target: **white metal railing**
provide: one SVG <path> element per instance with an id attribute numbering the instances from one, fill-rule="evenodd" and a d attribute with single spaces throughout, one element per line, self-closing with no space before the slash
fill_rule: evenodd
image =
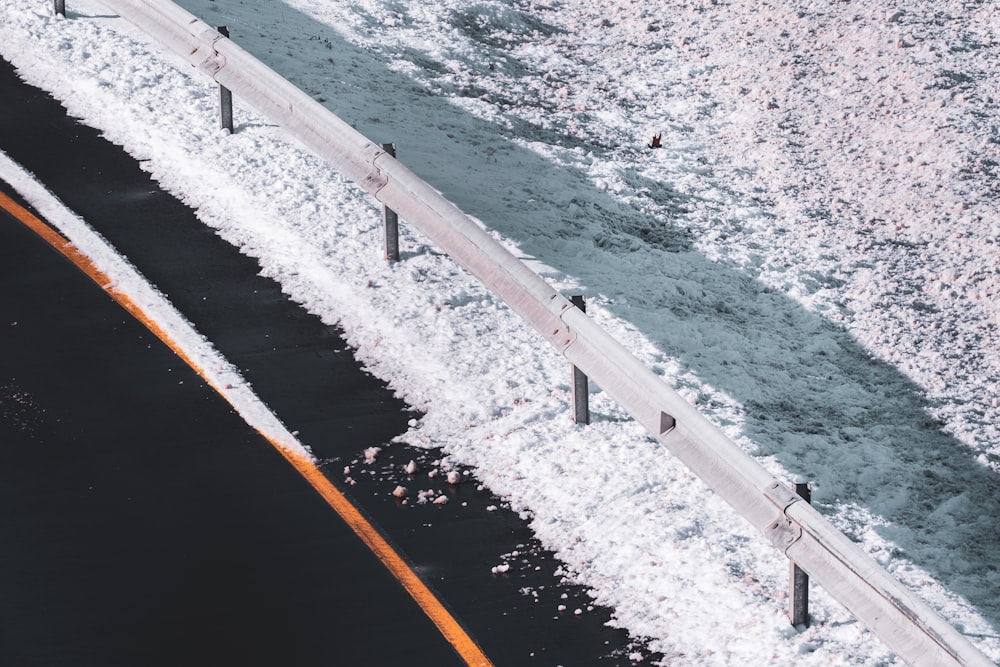
<path id="1" fill-rule="evenodd" d="M 993 665 L 963 635 L 932 611 L 803 500 L 776 479 L 572 303 L 484 232 L 473 220 L 388 153 L 212 27 L 169 0 L 101 0 L 284 129 L 430 239 L 500 297 L 572 363 L 588 375 L 687 466 L 868 627 L 906 662 L 914 666 Z"/>

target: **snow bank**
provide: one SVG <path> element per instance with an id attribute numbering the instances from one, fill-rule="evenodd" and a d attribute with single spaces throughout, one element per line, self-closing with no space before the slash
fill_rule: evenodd
<path id="1" fill-rule="evenodd" d="M 728 2 L 560 2 L 283 2 L 252 4 L 184 0 L 183 5 L 212 24 L 228 24 L 234 39 L 376 141 L 394 141 L 401 160 L 472 215 L 561 290 L 587 294 L 589 313 L 779 477 L 808 476 L 817 508 L 996 660 L 1000 659 L 1000 578 L 994 517 L 1000 514 L 1000 338 L 997 169 L 998 10 L 987 2 Z M 400 441 L 438 448 L 530 518 L 538 537 L 566 563 L 565 577 L 589 586 L 596 601 L 615 608 L 615 622 L 644 637 L 674 665 L 886 665 L 896 660 L 822 591 L 813 592 L 811 629 L 790 629 L 782 610 L 787 565 L 779 554 L 593 387 L 589 428 L 571 424 L 569 368 L 501 304 L 402 223 L 402 263 L 382 263 L 379 210 L 365 196 L 237 102 L 234 136 L 216 130 L 214 88 L 91 0 L 71 3 L 69 20 L 52 17 L 28 0 L 1 0 L 0 54 L 131 153 L 218 232 L 251 256 L 294 298 L 326 321 L 340 323 L 364 364 L 425 415 Z M 653 134 L 662 134 L 663 149 L 646 148 Z"/>

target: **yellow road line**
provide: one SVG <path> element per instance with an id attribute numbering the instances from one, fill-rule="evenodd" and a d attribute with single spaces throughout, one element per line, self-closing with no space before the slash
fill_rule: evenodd
<path id="1" fill-rule="evenodd" d="M 289 450 L 269 434 L 258 429 L 259 433 L 271 443 L 363 541 L 402 585 L 458 653 L 470 667 L 492 667 L 492 663 L 432 592 L 377 530 L 307 457 Z M 155 335 L 228 401 L 225 393 L 213 384 L 208 375 L 181 346 L 175 341 L 125 293 L 114 287 L 113 281 L 82 252 L 48 225 L 29 212 L 4 193 L 0 191 L 0 206 L 28 227 L 68 259 L 108 293 L 111 297 Z"/>
<path id="2" fill-rule="evenodd" d="M 101 271 L 89 258 L 66 239 L 44 222 L 40 220 L 4 193 L 0 191 L 0 205 L 68 259 L 110 295 L 120 305 L 145 326 L 193 369 L 205 379 L 205 374 L 180 346 L 126 294 L 114 287 L 111 278 Z"/>

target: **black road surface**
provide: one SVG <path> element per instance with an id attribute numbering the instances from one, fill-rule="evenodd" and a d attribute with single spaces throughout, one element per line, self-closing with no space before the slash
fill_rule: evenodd
<path id="1" fill-rule="evenodd" d="M 401 585 L 289 464 L 186 365 L 85 275 L 5 211 L 0 227 L 0 665 L 345 665 L 456 665 L 464 663 Z M 629 665 L 635 647 L 626 633 L 607 627 L 609 610 L 589 607 L 585 590 L 559 582 L 558 564 L 512 511 L 485 511 L 500 502 L 471 480 L 457 486 L 425 477 L 439 453 L 388 444 L 414 415 L 379 382 L 361 369 L 338 332 L 287 299 L 277 284 L 258 275 L 259 266 L 198 221 L 193 212 L 157 186 L 130 156 L 72 118 L 48 94 L 23 84 L 9 64 L 0 60 L 0 147 L 128 258 L 245 377 L 268 406 L 324 463 L 325 475 L 364 512 L 433 590 L 495 665 Z M 435 487 L 452 498 L 448 505 L 401 505 L 390 492 L 407 478 L 401 467 L 412 458 L 423 465 L 418 488 Z M 366 447 L 384 448 L 374 465 L 359 463 Z M 490 570 L 504 560 L 511 570 L 498 576 Z M 357 485 L 345 484 L 344 467 L 350 467 Z M 0 189 L 18 200 L 17 193 L 0 180 Z"/>

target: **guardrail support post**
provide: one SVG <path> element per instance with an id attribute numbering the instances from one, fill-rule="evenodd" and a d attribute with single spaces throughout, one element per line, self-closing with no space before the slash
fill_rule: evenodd
<path id="1" fill-rule="evenodd" d="M 589 403 L 589 386 L 588 377 L 579 369 L 574 364 L 572 368 L 573 382 L 573 394 L 574 422 L 578 424 L 590 424 Z M 570 299 L 573 304 L 583 312 L 587 312 L 583 295 L 573 295 Z"/>
<path id="2" fill-rule="evenodd" d="M 808 627 L 810 622 L 808 610 L 809 586 L 809 576 L 791 560 L 790 565 L 790 581 L 788 614 L 790 621 L 793 626 L 803 625 Z M 794 491 L 808 504 L 811 500 L 811 493 L 807 482 L 798 481 L 794 483 Z"/>
<path id="3" fill-rule="evenodd" d="M 65 0 L 54 0 L 54 10 L 56 14 L 65 17 L 66 13 L 65 6 Z"/>
<path id="4" fill-rule="evenodd" d="M 220 84 L 219 85 L 220 117 L 219 115 L 220 129 L 226 129 L 231 135 L 234 131 L 233 122 L 232 92 L 224 86 Z M 229 31 L 227 26 L 218 26 L 217 29 L 219 33 L 228 38 L 229 36 Z"/>
<path id="5" fill-rule="evenodd" d="M 400 257 L 399 249 L 398 226 L 398 214 L 394 211 L 383 204 L 384 236 L 385 259 L 389 261 L 399 261 Z M 382 143 L 382 147 L 391 157 L 396 157 L 396 148 L 394 143 Z"/>

